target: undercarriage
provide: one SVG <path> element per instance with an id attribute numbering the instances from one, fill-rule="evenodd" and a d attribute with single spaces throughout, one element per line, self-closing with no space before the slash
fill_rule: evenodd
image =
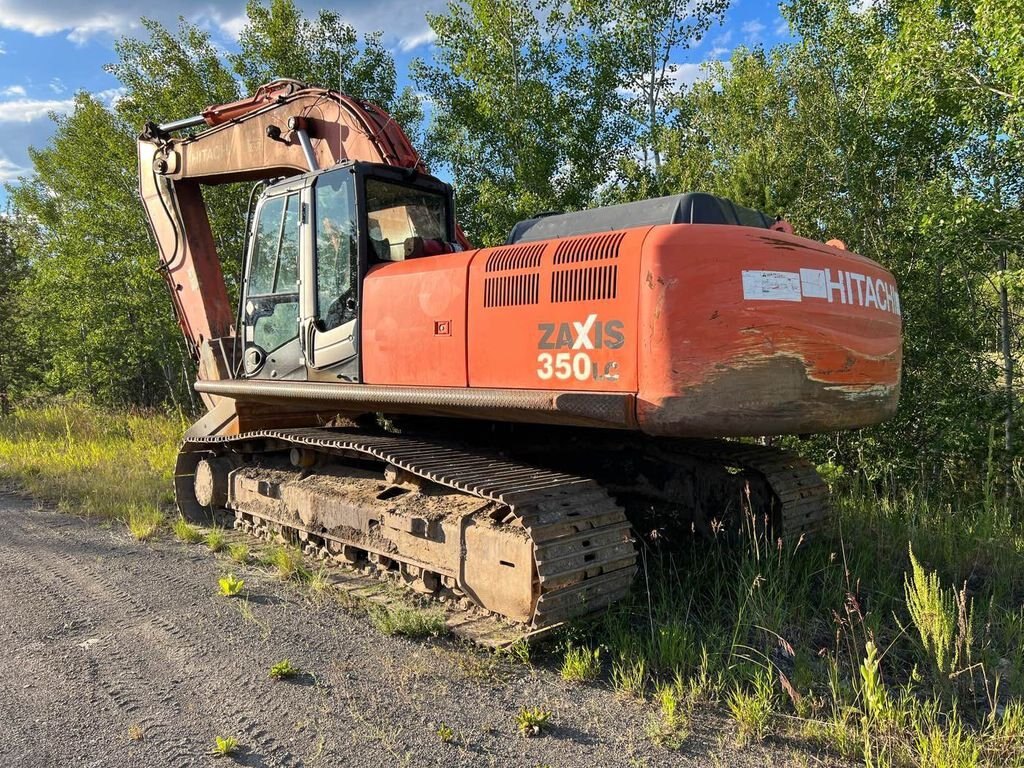
<path id="1" fill-rule="evenodd" d="M 771 447 L 721 441 L 652 441 L 617 435 L 559 432 L 561 445 L 538 441 L 537 434 L 458 444 L 360 429 L 268 429 L 236 436 L 192 438 L 183 445 L 176 472 L 176 492 L 181 510 L 190 519 L 228 519 L 239 531 L 301 544 L 304 552 L 367 574 L 388 575 L 416 592 L 466 604 L 520 628 L 523 634 L 535 633 L 605 608 L 628 595 L 637 567 L 637 549 L 647 537 L 673 540 L 682 536 L 765 536 L 794 542 L 818 529 L 828 512 L 828 490 L 809 462 Z"/>

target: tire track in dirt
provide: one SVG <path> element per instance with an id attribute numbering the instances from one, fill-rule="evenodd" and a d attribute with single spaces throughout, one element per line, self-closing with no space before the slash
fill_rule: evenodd
<path id="1" fill-rule="evenodd" d="M 209 765 L 214 735 L 233 735 L 246 747 L 236 764 L 265 767 L 359 765 L 476 766 L 700 766 L 716 763 L 750 768 L 794 762 L 784 746 L 739 752 L 725 744 L 721 716 L 695 718 L 692 752 L 673 752 L 653 746 L 643 733 L 647 710 L 620 700 L 599 685 L 571 688 L 543 669 L 502 662 L 501 672 L 491 675 L 493 657 L 448 643 L 416 642 L 378 634 L 365 619 L 340 609 L 337 600 L 311 601 L 308 592 L 258 569 L 237 566 L 200 548 L 165 539 L 140 545 L 118 526 L 113 530 L 0 494 L 0 641 L 9 664 L 0 664 L 0 767 L 53 768 L 76 765 L 153 768 Z M 549 738 L 524 740 L 515 735 L 514 718 L 520 706 L 550 706 L 556 723 Z M 277 683 L 268 678 L 269 665 L 286 657 L 312 674 L 298 683 Z M 230 600 L 216 595 L 217 576 L 233 569 L 245 578 L 248 597 Z M 453 743 L 440 743 L 437 730 L 443 721 L 458 733 Z M 128 727 L 134 724 L 142 730 L 142 741 L 128 739 Z"/>
<path id="2" fill-rule="evenodd" d="M 219 641 L 223 627 L 203 614 L 193 615 L 203 625 L 201 635 L 207 640 L 200 645 L 192 642 L 178 623 L 156 610 L 155 601 L 136 596 L 111 578 L 110 563 L 99 564 L 66 552 L 58 552 L 54 558 L 63 568 L 51 561 L 53 571 L 62 573 L 81 590 L 64 591 L 70 603 L 80 602 L 86 594 L 90 606 L 103 605 L 109 621 L 119 629 L 125 640 L 136 639 L 129 651 L 118 637 L 109 637 L 102 643 L 106 656 L 96 655 L 106 675 L 97 675 L 97 682 L 111 700 L 125 715 L 134 718 L 142 707 L 141 680 L 158 679 L 161 670 L 171 666 L 177 673 L 162 701 L 189 700 L 204 719 L 215 721 L 223 710 L 242 712 L 258 702 L 261 716 L 258 721 L 243 714 L 236 719 L 245 744 L 269 766 L 287 766 L 296 764 L 295 757 L 267 731 L 274 722 L 285 722 L 287 714 L 282 704 L 272 696 L 258 700 L 237 695 L 252 689 L 254 681 L 239 665 L 231 663 L 238 651 Z M 166 726 L 145 731 L 147 740 L 159 751 L 168 765 L 189 765 L 202 756 Z M 148 575 L 178 586 L 177 596 L 197 589 L 196 582 L 176 572 L 164 573 L 154 570 Z M 195 682 L 217 680 L 217 696 L 230 698 L 212 705 L 207 700 L 211 687 Z M 168 722 L 173 712 L 164 712 L 152 719 L 158 722 Z M 126 676 L 124 670 L 138 670 L 138 674 Z"/>
<path id="3" fill-rule="evenodd" d="M 152 616 L 126 591 L 100 575 L 87 558 L 77 558 L 66 552 L 54 551 L 51 546 L 29 548 L 24 544 L 42 532 L 25 526 L 24 521 L 13 521 L 7 530 L 14 533 L 12 555 L 31 578 L 45 584 L 45 594 L 60 598 L 49 603 L 58 602 L 65 610 L 87 617 L 99 608 L 103 619 L 99 626 L 92 620 L 84 639 L 74 645 L 81 650 L 86 667 L 84 676 L 90 690 L 92 704 L 99 705 L 95 694 L 101 690 L 107 701 L 123 715 L 123 736 L 128 740 L 128 725 L 138 725 L 142 730 L 145 753 L 156 752 L 160 765 L 192 765 L 194 761 L 181 761 L 181 745 L 168 728 L 154 725 L 169 721 L 174 711 L 166 706 L 175 699 L 172 691 L 150 689 L 144 696 L 140 689 L 146 687 L 152 668 L 151 662 L 141 657 L 138 651 L 142 646 L 125 647 L 120 633 L 148 623 L 161 628 L 169 627 L 168 635 L 190 646 L 181 630 L 158 615 Z M 61 536 L 59 532 L 46 543 L 51 544 Z M 155 709 L 152 699 L 155 693 L 158 704 Z"/>

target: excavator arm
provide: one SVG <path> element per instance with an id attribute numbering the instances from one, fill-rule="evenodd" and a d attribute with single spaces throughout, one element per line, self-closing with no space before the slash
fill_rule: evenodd
<path id="1" fill-rule="evenodd" d="M 254 95 L 240 101 L 207 107 L 200 115 L 161 125 L 147 124 L 138 141 L 140 194 L 159 252 L 160 268 L 171 291 L 177 319 L 198 367 L 199 380 L 219 380 L 233 376 L 235 351 L 235 321 L 202 192 L 202 186 L 278 178 L 328 167 L 345 160 L 376 162 L 425 172 L 424 164 L 397 122 L 379 107 L 334 91 L 310 87 L 295 80 L 278 80 L 260 87 Z M 171 133 L 203 125 L 207 129 L 185 138 L 174 138 Z M 210 396 L 204 395 L 210 408 L 216 404 Z M 459 239 L 468 247 L 460 231 Z"/>

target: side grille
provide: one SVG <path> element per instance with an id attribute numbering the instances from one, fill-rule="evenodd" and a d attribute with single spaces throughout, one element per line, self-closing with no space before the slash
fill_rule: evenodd
<path id="1" fill-rule="evenodd" d="M 528 269 L 540 267 L 542 253 L 545 247 L 545 242 L 530 245 L 501 248 L 489 255 L 485 267 L 485 272 L 496 272 L 520 269 Z"/>
<path id="2" fill-rule="evenodd" d="M 618 257 L 621 243 L 625 236 L 623 232 L 564 240 L 557 246 L 553 259 L 553 265 L 569 264 L 596 260 L 613 259 Z"/>
<path id="3" fill-rule="evenodd" d="M 484 287 L 484 307 L 514 306 L 536 304 L 539 300 L 539 274 L 511 275 L 485 278 Z"/>
<path id="4" fill-rule="evenodd" d="M 485 273 L 506 272 L 516 273 L 490 276 L 484 279 L 484 306 L 488 308 L 528 305 L 539 303 L 540 274 L 539 269 L 546 244 L 542 242 L 526 245 L 500 248 L 488 255 L 485 267 Z"/>
<path id="5" fill-rule="evenodd" d="M 554 272 L 552 277 L 551 303 L 557 303 L 614 299 L 617 291 L 617 264 L 606 265 L 558 271 Z"/>

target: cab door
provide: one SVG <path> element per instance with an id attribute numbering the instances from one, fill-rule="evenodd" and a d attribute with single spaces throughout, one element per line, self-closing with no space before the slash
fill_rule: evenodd
<path id="1" fill-rule="evenodd" d="M 311 219 L 312 241 L 311 258 L 304 261 L 303 284 L 303 315 L 301 329 L 307 376 L 310 380 L 359 382 L 360 378 L 358 356 L 358 312 L 360 271 L 357 245 L 359 238 L 354 176 L 350 168 L 342 168 L 317 174 L 311 188 Z"/>
<path id="2" fill-rule="evenodd" d="M 246 377 L 274 379 L 303 379 L 305 375 L 299 332 L 300 310 L 299 277 L 300 261 L 309 248 L 307 229 L 303 223 L 308 185 L 308 181 L 272 188 L 261 201 L 256 212 L 250 241 L 243 295 L 242 331 L 244 342 L 243 366 Z"/>

